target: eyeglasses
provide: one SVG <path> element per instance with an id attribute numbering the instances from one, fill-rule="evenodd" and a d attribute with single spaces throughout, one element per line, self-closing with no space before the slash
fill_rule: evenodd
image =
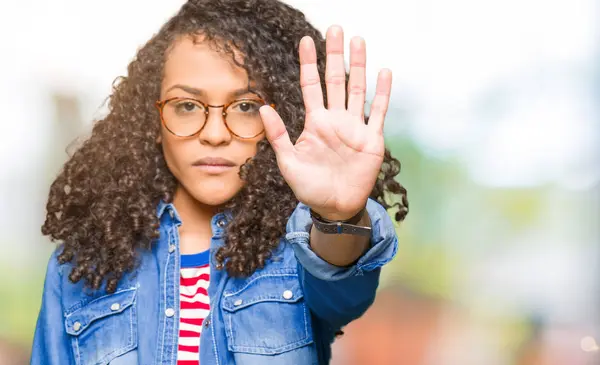
<path id="1" fill-rule="evenodd" d="M 269 105 L 274 108 L 275 104 L 267 104 L 262 98 L 258 97 L 239 99 L 223 105 L 211 105 L 192 98 L 186 98 L 176 97 L 156 102 L 156 106 L 159 111 L 162 123 L 169 132 L 180 137 L 189 137 L 198 134 L 204 127 L 209 114 L 209 108 L 222 108 L 222 114 L 225 125 L 230 133 L 242 139 L 248 139 L 253 138 L 261 134 L 264 130 L 264 126 L 259 113 L 259 108 L 264 105 Z"/>

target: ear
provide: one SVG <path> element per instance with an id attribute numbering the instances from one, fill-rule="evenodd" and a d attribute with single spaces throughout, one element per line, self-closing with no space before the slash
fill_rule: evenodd
<path id="1" fill-rule="evenodd" d="M 162 136 L 160 132 L 159 132 L 156 138 L 156 142 L 157 144 L 161 144 L 162 142 Z"/>

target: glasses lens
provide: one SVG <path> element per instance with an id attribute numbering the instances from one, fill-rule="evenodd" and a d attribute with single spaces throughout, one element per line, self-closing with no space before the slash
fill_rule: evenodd
<path id="1" fill-rule="evenodd" d="M 163 111 L 163 118 L 167 128 L 173 133 L 179 136 L 191 136 L 198 132 L 204 124 L 206 119 L 206 112 L 204 106 L 197 101 L 190 99 L 174 99 L 165 104 Z"/>
<path id="2" fill-rule="evenodd" d="M 259 113 L 260 106 L 266 105 L 263 100 L 246 99 L 233 102 L 226 110 L 226 122 L 230 130 L 239 137 L 248 138 L 256 136 L 263 131 L 263 123 Z"/>

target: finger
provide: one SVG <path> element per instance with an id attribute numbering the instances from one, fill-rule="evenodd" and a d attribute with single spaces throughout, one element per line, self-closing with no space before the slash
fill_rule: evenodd
<path id="1" fill-rule="evenodd" d="M 270 106 L 262 106 L 259 110 L 264 126 L 267 139 L 268 139 L 276 154 L 278 160 L 283 159 L 295 149 L 290 139 L 286 128 L 279 114 Z"/>
<path id="2" fill-rule="evenodd" d="M 326 36 L 326 54 L 327 52 L 325 78 L 326 84 L 328 105 L 328 109 L 345 109 L 346 75 L 344 61 L 344 46 L 343 31 L 341 27 L 337 26 L 333 26 L 328 29 Z"/>
<path id="3" fill-rule="evenodd" d="M 366 46 L 364 40 L 359 37 L 354 37 L 350 43 L 350 73 L 348 87 L 348 111 L 352 114 L 362 119 L 364 113 L 364 109 L 366 88 L 366 73 L 365 69 L 366 65 Z"/>
<path id="4" fill-rule="evenodd" d="M 315 45 L 313 39 L 307 36 L 301 39 L 299 47 L 300 71 L 300 80 L 306 112 L 308 114 L 316 110 L 324 108 L 323 101 L 323 96 L 317 64 L 317 59 Z"/>
<path id="5" fill-rule="evenodd" d="M 368 124 L 369 127 L 378 133 L 382 134 L 385 116 L 388 108 L 391 90 L 392 80 L 392 74 L 390 69 L 384 69 L 379 72 L 377 83 L 376 91 L 371 108 Z"/>

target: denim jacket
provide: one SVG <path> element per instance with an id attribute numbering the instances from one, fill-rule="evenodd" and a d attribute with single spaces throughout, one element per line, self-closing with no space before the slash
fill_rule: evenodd
<path id="1" fill-rule="evenodd" d="M 338 330 L 363 314 L 373 302 L 378 284 L 381 267 L 392 259 L 397 250 L 397 239 L 394 226 L 385 209 L 370 199 L 366 207 L 372 223 L 371 245 L 367 252 L 351 267 L 338 267 L 325 262 L 309 248 L 309 234 L 311 220 L 307 206 L 299 204 L 287 222 L 285 237 L 264 268 L 245 278 L 232 278 L 225 271 L 216 269 L 212 259 L 210 265 L 211 273 L 209 286 L 210 312 L 205 321 L 200 341 L 200 361 L 201 365 L 310 364 L 328 364 L 331 354 L 331 345 Z M 139 251 L 140 263 L 136 271 L 125 276 L 114 293 L 85 289 L 82 282 L 74 284 L 69 281 L 70 264 L 59 265 L 56 258 L 60 248 L 50 258 L 46 274 L 41 308 L 35 332 L 31 363 L 38 365 L 83 365 L 106 364 L 176 365 L 178 344 L 180 255 L 178 229 L 181 221 L 172 204 L 160 203 L 157 210 L 160 221 L 160 237 L 150 250 Z M 210 246 L 211 253 L 223 244 L 223 232 L 229 218 L 228 214 L 222 213 L 214 216 L 211 222 L 213 233 Z"/>

